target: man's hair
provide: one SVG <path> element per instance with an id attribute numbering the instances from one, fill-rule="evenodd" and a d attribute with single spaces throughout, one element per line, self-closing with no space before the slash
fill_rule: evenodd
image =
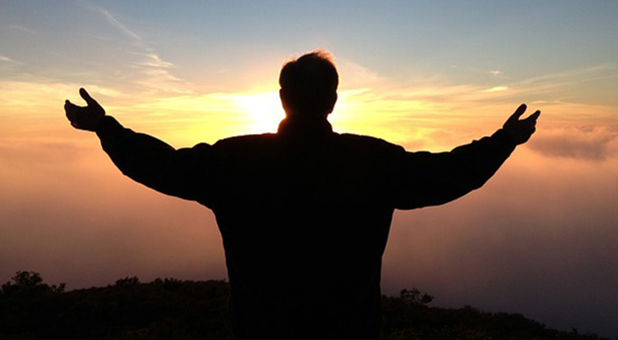
<path id="1" fill-rule="evenodd" d="M 297 59 L 287 62 L 283 67 L 280 74 L 279 81 L 281 88 L 286 94 L 286 103 L 294 113 L 301 114 L 323 114 L 328 113 L 330 107 L 336 97 L 336 92 L 339 80 L 337 71 L 332 59 L 332 55 L 325 51 L 319 50 L 304 55 Z"/>

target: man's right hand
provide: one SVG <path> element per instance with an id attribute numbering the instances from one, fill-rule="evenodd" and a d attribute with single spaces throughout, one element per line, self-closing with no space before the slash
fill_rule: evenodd
<path id="1" fill-rule="evenodd" d="M 64 107 L 66 115 L 72 126 L 79 129 L 90 131 L 95 131 L 100 121 L 105 115 L 105 111 L 101 105 L 97 101 L 92 98 L 84 88 L 80 88 L 79 92 L 81 97 L 86 101 L 87 105 L 84 107 L 75 105 L 68 100 L 65 101 L 65 105 Z"/>
<path id="2" fill-rule="evenodd" d="M 540 115 L 541 112 L 538 110 L 525 119 L 519 119 L 523 114 L 526 110 L 527 106 L 523 104 L 518 107 L 518 108 L 508 119 L 503 126 L 503 130 L 510 134 L 513 139 L 517 145 L 527 142 L 536 129 L 536 125 L 537 119 Z"/>

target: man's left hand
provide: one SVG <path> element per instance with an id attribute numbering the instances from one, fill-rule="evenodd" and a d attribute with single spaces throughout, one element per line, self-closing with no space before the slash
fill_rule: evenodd
<path id="1" fill-rule="evenodd" d="M 101 105 L 97 101 L 92 98 L 84 88 L 80 88 L 79 92 L 81 97 L 86 101 L 87 105 L 84 107 L 75 105 L 68 100 L 65 101 L 64 109 L 67 117 L 73 127 L 84 130 L 91 131 L 95 131 L 100 121 L 105 115 L 105 111 Z"/>
<path id="2" fill-rule="evenodd" d="M 531 136 L 536 130 L 536 123 L 539 116 L 541 112 L 538 110 L 525 119 L 520 119 L 520 118 L 526 110 L 527 106 L 523 104 L 518 107 L 518 108 L 508 119 L 504 124 L 503 127 L 504 130 L 509 133 L 517 145 L 522 144 L 528 141 Z"/>

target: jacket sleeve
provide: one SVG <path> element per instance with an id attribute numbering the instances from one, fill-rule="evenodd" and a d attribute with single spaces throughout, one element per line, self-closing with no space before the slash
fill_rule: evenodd
<path id="1" fill-rule="evenodd" d="M 405 152 L 400 160 L 398 181 L 396 191 L 396 209 L 410 209 L 443 204 L 456 199 L 484 185 L 495 173 L 515 148 L 515 143 L 505 130 L 499 130 L 493 135 L 456 148 L 449 152 L 438 153 L 422 152 Z"/>
<path id="2" fill-rule="evenodd" d="M 203 203 L 208 201 L 209 185 L 210 159 L 212 152 L 212 146 L 204 143 L 198 144 L 191 148 L 175 149 L 164 142 L 149 135 L 138 133 L 124 127 L 111 116 L 106 116 L 100 123 L 96 131 L 104 150 L 123 174 L 138 182 L 162 193 L 190 200 L 196 200 Z"/>

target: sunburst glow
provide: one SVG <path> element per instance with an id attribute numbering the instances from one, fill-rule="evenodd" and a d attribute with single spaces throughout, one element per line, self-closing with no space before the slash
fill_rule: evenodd
<path id="1" fill-rule="evenodd" d="M 277 92 L 266 92 L 244 95 L 240 95 L 234 96 L 234 104 L 238 106 L 239 111 L 248 115 L 250 130 L 249 132 L 254 133 L 275 132 L 281 119 L 283 119 L 285 115 Z"/>

